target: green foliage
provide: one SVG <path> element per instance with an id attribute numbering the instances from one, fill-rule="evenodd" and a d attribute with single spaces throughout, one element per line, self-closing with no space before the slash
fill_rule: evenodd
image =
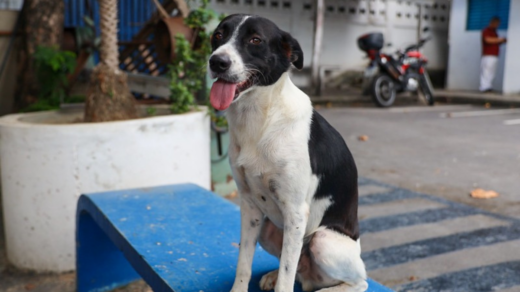
<path id="1" fill-rule="evenodd" d="M 196 103 L 194 94 L 200 91 L 204 86 L 206 72 L 206 65 L 207 59 L 211 52 L 210 33 L 206 32 L 205 28 L 208 23 L 217 17 L 215 12 L 207 8 L 208 0 L 203 0 L 201 6 L 191 12 L 184 22 L 190 28 L 198 30 L 197 49 L 192 49 L 190 43 L 184 36 L 180 34 L 175 37 L 176 41 L 176 45 L 175 50 L 176 58 L 173 63 L 169 66 L 170 72 L 170 81 L 171 103 L 172 101 L 171 109 L 173 113 L 181 113 L 188 112 L 191 108 L 196 107 Z"/>
<path id="2" fill-rule="evenodd" d="M 66 96 L 64 101 L 67 103 L 84 103 L 86 98 L 85 97 L 84 95 L 73 95 L 69 96 Z"/>
<path id="3" fill-rule="evenodd" d="M 206 61 L 211 53 L 211 48 L 210 39 L 211 33 L 204 30 L 208 23 L 215 19 L 222 20 L 226 15 L 218 15 L 213 11 L 207 8 L 209 0 L 203 0 L 200 7 L 190 13 L 190 15 L 184 21 L 186 25 L 193 29 L 198 29 L 198 46 L 194 51 L 190 44 L 183 35 L 176 36 L 176 46 L 175 50 L 176 56 L 176 60 L 169 66 L 171 79 L 170 88 L 172 105 L 171 109 L 173 113 L 183 113 L 189 111 L 191 108 L 196 107 L 196 103 L 194 94 L 198 92 L 204 87 L 204 83 L 206 79 L 207 69 Z M 227 119 L 222 115 L 217 115 L 207 99 L 208 107 L 208 112 L 213 123 L 220 127 L 227 127 Z M 205 96 L 209 96 L 208 92 Z"/>
<path id="4" fill-rule="evenodd" d="M 147 116 L 153 116 L 157 115 L 157 109 L 153 107 L 147 107 L 146 110 Z"/>
<path id="5" fill-rule="evenodd" d="M 190 15 L 184 20 L 185 24 L 191 28 L 201 28 L 205 27 L 208 23 L 217 17 L 216 13 L 212 10 L 207 8 L 207 6 L 209 2 L 208 0 L 202 0 L 201 3 L 200 7 L 190 13 Z"/>
<path id="6" fill-rule="evenodd" d="M 203 84 L 202 83 L 205 73 L 205 69 L 201 65 L 201 56 L 203 53 L 198 50 L 192 50 L 190 44 L 183 35 L 179 35 L 175 37 L 176 39 L 176 59 L 172 65 L 170 65 L 170 88 L 172 105 L 171 106 L 172 113 L 181 113 L 188 112 L 195 104 L 195 100 L 194 93 L 201 89 Z"/>
<path id="7" fill-rule="evenodd" d="M 217 127 L 222 128 L 227 128 L 228 126 L 228 122 L 224 115 L 218 115 L 211 105 L 208 105 L 208 113 L 213 124 L 214 123 Z"/>
<path id="8" fill-rule="evenodd" d="M 35 111 L 50 110 L 59 108 L 60 102 L 66 99 L 65 92 L 65 88 L 67 85 L 67 75 L 73 72 L 76 66 L 76 57 L 74 53 L 70 52 L 62 51 L 55 47 L 38 46 L 33 56 L 36 78 L 39 85 L 39 89 L 38 100 L 23 111 Z"/>

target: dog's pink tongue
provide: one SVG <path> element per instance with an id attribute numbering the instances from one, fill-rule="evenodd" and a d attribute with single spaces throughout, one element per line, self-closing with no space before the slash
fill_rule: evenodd
<path id="1" fill-rule="evenodd" d="M 219 79 L 213 83 L 210 93 L 210 101 L 213 107 L 218 110 L 224 110 L 228 108 L 232 102 L 234 98 L 237 84 L 227 82 L 221 79 Z"/>

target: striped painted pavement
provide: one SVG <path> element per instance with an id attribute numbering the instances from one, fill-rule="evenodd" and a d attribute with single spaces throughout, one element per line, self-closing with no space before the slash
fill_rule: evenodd
<path id="1" fill-rule="evenodd" d="M 369 276 L 375 280 L 397 291 L 411 291 L 426 292 L 435 291 L 478 292 L 483 291 L 520 292 L 520 220 L 504 216 L 440 198 L 395 187 L 365 178 L 361 178 L 359 184 L 359 208 L 362 254 Z"/>

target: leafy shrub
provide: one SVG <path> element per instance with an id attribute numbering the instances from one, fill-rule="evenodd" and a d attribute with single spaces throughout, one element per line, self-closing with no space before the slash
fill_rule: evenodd
<path id="1" fill-rule="evenodd" d="M 193 29 L 198 29 L 198 36 L 196 48 L 192 49 L 189 41 L 182 34 L 176 35 L 176 45 L 175 50 L 176 58 L 173 63 L 169 66 L 170 77 L 171 107 L 172 113 L 184 113 L 196 106 L 195 94 L 204 88 L 204 84 L 207 71 L 206 61 L 211 52 L 210 37 L 211 33 L 204 30 L 208 23 L 217 18 L 217 14 L 212 10 L 207 7 L 209 0 L 203 0 L 198 8 L 192 11 L 184 21 L 187 26 Z"/>
<path id="2" fill-rule="evenodd" d="M 76 66 L 76 56 L 74 53 L 60 50 L 56 47 L 38 46 L 33 56 L 36 77 L 39 87 L 39 92 L 37 101 L 24 110 L 27 111 L 37 111 L 50 110 L 59 108 L 61 101 L 65 100 L 65 89 L 67 85 L 67 75 L 73 72 Z"/>

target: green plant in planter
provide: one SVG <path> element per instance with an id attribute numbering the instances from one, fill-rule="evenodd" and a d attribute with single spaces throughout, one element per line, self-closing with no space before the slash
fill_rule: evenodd
<path id="1" fill-rule="evenodd" d="M 204 64 L 206 59 L 207 53 L 202 51 L 203 47 L 198 50 L 192 50 L 189 42 L 181 34 L 176 37 L 176 59 L 172 65 L 170 65 L 170 84 L 171 102 L 172 100 L 171 109 L 173 113 L 182 113 L 187 112 L 196 105 L 194 93 L 200 90 L 203 86 L 203 81 L 206 71 Z"/>
<path id="2" fill-rule="evenodd" d="M 36 77 L 40 88 L 37 101 L 25 109 L 24 111 L 39 111 L 57 109 L 62 101 L 66 99 L 65 92 L 65 88 L 67 85 L 67 75 L 73 72 L 76 66 L 76 56 L 74 53 L 60 50 L 56 47 L 38 46 L 33 56 Z"/>
<path id="3" fill-rule="evenodd" d="M 184 21 L 186 25 L 193 29 L 198 29 L 198 44 L 196 49 L 192 49 L 190 42 L 181 34 L 176 36 L 176 45 L 175 50 L 176 58 L 169 68 L 170 79 L 171 109 L 173 113 L 181 113 L 188 112 L 197 105 L 194 94 L 204 88 L 204 84 L 207 71 L 206 61 L 211 52 L 210 35 L 212 34 L 204 29 L 213 19 L 217 18 L 217 14 L 212 10 L 207 8 L 209 0 L 203 0 L 200 6 L 192 12 Z M 226 126 L 227 122 L 223 116 L 217 116 L 212 107 L 208 107 L 212 120 L 220 126 Z"/>

